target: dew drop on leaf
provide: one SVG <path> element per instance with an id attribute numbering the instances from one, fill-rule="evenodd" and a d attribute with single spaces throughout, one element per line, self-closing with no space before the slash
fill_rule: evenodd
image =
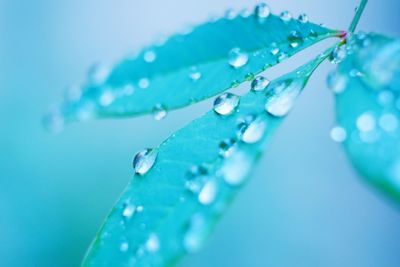
<path id="1" fill-rule="evenodd" d="M 252 81 L 251 85 L 251 89 L 254 91 L 262 91 L 267 88 L 270 83 L 270 80 L 262 76 L 258 76 Z"/>
<path id="2" fill-rule="evenodd" d="M 136 154 L 133 161 L 133 166 L 136 174 L 143 175 L 145 174 L 151 169 L 154 164 L 157 157 L 157 150 L 155 149 L 144 149 Z"/>
<path id="3" fill-rule="evenodd" d="M 239 104 L 240 100 L 240 97 L 234 94 L 230 93 L 224 93 L 216 98 L 213 105 L 213 108 L 216 113 L 223 116 L 232 114 L 235 110 Z"/>
<path id="4" fill-rule="evenodd" d="M 99 104 L 104 107 L 106 107 L 112 104 L 115 98 L 113 91 L 109 90 L 104 90 L 101 95 L 99 100 Z"/>
<path id="5" fill-rule="evenodd" d="M 198 67 L 193 67 L 190 69 L 189 78 L 194 81 L 195 81 L 199 80 L 202 76 L 201 72 L 196 68 Z"/>
<path id="6" fill-rule="evenodd" d="M 150 84 L 150 82 L 148 78 L 141 78 L 138 83 L 139 88 L 144 89 L 148 88 Z"/>
<path id="7" fill-rule="evenodd" d="M 304 14 L 300 14 L 298 18 L 298 20 L 299 22 L 304 24 L 309 22 L 309 19 L 307 15 L 303 13 Z"/>
<path id="8" fill-rule="evenodd" d="M 282 117 L 288 114 L 292 108 L 294 104 L 295 100 L 299 94 L 305 82 L 301 79 L 297 79 L 295 80 L 285 80 L 277 84 L 271 89 L 275 94 L 268 97 L 267 101 L 265 105 L 265 110 L 271 115 L 277 117 Z"/>
<path id="9" fill-rule="evenodd" d="M 248 120 L 250 121 L 244 122 L 239 124 L 238 129 L 237 135 L 239 139 L 245 143 L 247 143 L 252 144 L 257 142 L 260 141 L 263 136 L 266 129 L 267 124 L 266 123 L 261 117 L 255 117 L 255 118 Z"/>
<path id="10" fill-rule="evenodd" d="M 376 126 L 376 121 L 374 116 L 370 112 L 366 112 L 362 114 L 357 118 L 356 125 L 357 127 L 360 132 L 369 132 L 374 130 Z"/>
<path id="11" fill-rule="evenodd" d="M 221 174 L 223 178 L 226 183 L 232 186 L 237 186 L 242 184 L 245 180 L 252 166 L 250 158 L 245 154 L 241 152 L 236 152 L 238 153 L 233 153 L 230 157 L 226 158 L 220 170 Z"/>
<path id="12" fill-rule="evenodd" d="M 120 247 L 121 248 L 119 248 L 121 252 L 125 252 L 128 251 L 129 247 L 129 245 L 127 241 L 123 241 L 122 243 L 121 241 Z"/>
<path id="13" fill-rule="evenodd" d="M 255 11 L 256 17 L 261 21 L 269 17 L 271 13 L 270 7 L 265 3 L 261 3 L 256 6 Z"/>
<path id="14" fill-rule="evenodd" d="M 276 43 L 272 43 L 271 46 L 271 48 L 270 53 L 274 56 L 278 55 L 280 51 L 280 50 L 277 45 Z"/>
<path id="15" fill-rule="evenodd" d="M 291 21 L 293 17 L 291 13 L 288 11 L 283 11 L 280 15 L 280 19 L 285 22 L 287 22 Z"/>
<path id="16" fill-rule="evenodd" d="M 228 62 L 231 67 L 236 68 L 240 68 L 247 64 L 249 57 L 247 53 L 243 51 L 239 48 L 233 48 L 233 49 L 229 51 L 228 58 Z"/>
<path id="17" fill-rule="evenodd" d="M 150 63 L 154 62 L 156 59 L 156 53 L 154 51 L 150 50 L 151 51 L 147 51 L 145 52 L 143 57 L 145 62 Z"/>
<path id="18" fill-rule="evenodd" d="M 332 71 L 328 76 L 327 78 L 327 82 L 328 86 L 333 93 L 338 94 L 342 93 L 345 89 L 347 84 L 347 78 L 336 71 Z"/>
<path id="19" fill-rule="evenodd" d="M 234 139 L 230 138 L 229 138 L 222 141 L 219 146 L 219 155 L 223 157 L 229 157 L 234 151 L 236 146 L 236 142 Z"/>
<path id="20" fill-rule="evenodd" d="M 335 48 L 332 52 L 329 58 L 330 62 L 334 64 L 337 64 L 341 62 L 345 59 L 347 54 L 347 50 L 345 45 L 340 45 L 336 47 Z"/>
<path id="21" fill-rule="evenodd" d="M 217 194 L 218 188 L 218 186 L 215 180 L 208 180 L 201 189 L 199 193 L 198 198 L 199 202 L 204 205 L 209 205 L 214 202 L 215 199 Z"/>
<path id="22" fill-rule="evenodd" d="M 166 108 L 162 105 L 161 104 L 157 104 L 154 108 L 153 111 L 153 118 L 158 121 L 159 121 L 165 118 L 167 114 L 167 112 Z"/>
<path id="23" fill-rule="evenodd" d="M 190 220 L 189 226 L 183 237 L 183 245 L 186 251 L 190 253 L 192 253 L 196 252 L 201 249 L 204 243 L 206 237 L 205 234 L 205 222 L 204 217 L 200 214 L 194 214 Z"/>
<path id="24" fill-rule="evenodd" d="M 347 133 L 345 129 L 339 126 L 336 126 L 331 129 L 330 134 L 331 139 L 336 142 L 344 142 L 347 138 Z"/>
<path id="25" fill-rule="evenodd" d="M 136 206 L 133 205 L 129 203 L 126 203 L 124 208 L 122 212 L 122 216 L 126 219 L 130 219 L 134 214 L 136 210 Z"/>
<path id="26" fill-rule="evenodd" d="M 145 247 L 148 252 L 154 253 L 158 251 L 160 247 L 160 243 L 157 234 L 153 233 L 149 235 L 149 237 L 145 244 Z"/>
<path id="27" fill-rule="evenodd" d="M 295 48 L 299 46 L 299 45 L 303 43 L 304 39 L 300 32 L 296 31 L 293 31 L 289 34 L 288 39 L 289 43 L 290 41 L 290 47 Z"/>

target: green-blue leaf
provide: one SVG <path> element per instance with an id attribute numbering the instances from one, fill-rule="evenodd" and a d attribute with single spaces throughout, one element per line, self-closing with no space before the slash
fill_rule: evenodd
<path id="1" fill-rule="evenodd" d="M 295 19 L 284 21 L 278 16 L 271 14 L 266 18 L 260 19 L 256 14 L 229 16 L 196 27 L 189 32 L 172 36 L 164 43 L 145 48 L 135 56 L 123 59 L 111 69 L 99 67 L 93 68 L 89 73 L 88 81 L 80 88 L 74 88 L 68 93 L 59 110 L 54 111 L 48 119 L 50 123 L 63 123 L 63 121 L 82 120 L 94 117 L 115 117 L 140 115 L 159 111 L 161 117 L 164 111 L 180 108 L 216 95 L 246 80 L 252 79 L 254 75 L 313 44 L 326 38 L 339 35 L 338 31 L 333 31 L 315 24 Z M 231 57 L 235 52 L 237 47 L 245 58 L 235 60 Z M 231 65 L 241 66 L 236 68 Z"/>
<path id="2" fill-rule="evenodd" d="M 328 80 L 332 89 L 336 92 L 336 111 L 339 128 L 334 128 L 332 133 L 334 138 L 344 142 L 345 149 L 353 165 L 366 180 L 387 193 L 396 200 L 400 202 L 400 61 L 400 40 L 375 34 L 362 34 L 355 35 L 351 40 L 348 48 L 349 54 L 345 60 L 339 64 L 337 71 L 330 76 Z"/>
<path id="3" fill-rule="evenodd" d="M 251 91 L 241 97 L 239 102 L 231 101 L 226 105 L 218 105 L 217 111 L 229 115 L 221 115 L 212 110 L 175 133 L 155 150 L 140 153 L 145 161 L 136 160 L 135 165 L 140 174 L 135 174 L 105 222 L 89 250 L 84 261 L 83 266 L 172 266 L 184 255 L 196 251 L 202 247 L 217 221 L 246 181 L 275 129 L 290 110 L 295 100 L 304 87 L 313 71 L 324 58 L 321 56 L 295 71 L 272 82 L 263 91 Z"/>

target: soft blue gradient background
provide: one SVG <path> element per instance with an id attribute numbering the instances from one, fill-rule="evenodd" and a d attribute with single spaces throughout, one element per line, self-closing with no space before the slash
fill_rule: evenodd
<path id="1" fill-rule="evenodd" d="M 40 117 L 50 104 L 60 99 L 66 85 L 81 81 L 89 65 L 96 61 L 114 62 L 127 53 L 152 41 L 161 33 L 170 33 L 183 28 L 187 24 L 202 22 L 214 14 L 221 14 L 229 7 L 238 9 L 253 6 L 256 1 L 235 0 L 176 0 L 162 1 L 112 0 L 107 1 L 89 0 L 52 1 L 48 0 L 0 0 L 0 267 L 37 266 L 77 266 L 101 222 L 132 175 L 131 158 L 138 149 L 158 144 L 170 134 L 209 108 L 209 101 L 184 110 L 173 112 L 163 121 L 157 122 L 148 117 L 119 120 L 106 120 L 70 125 L 59 135 L 48 134 L 41 128 Z M 182 266 L 200 267 L 209 266 L 298 266 L 331 266 L 400 267 L 400 211 L 360 181 L 347 162 L 341 148 L 329 139 L 328 132 L 333 123 L 333 100 L 325 85 L 325 75 L 333 66 L 325 63 L 314 77 L 292 113 L 277 134 L 256 171 L 254 177 L 222 220 L 209 244 L 203 251 L 184 260 Z M 274 1 L 269 2 L 275 13 L 287 8 L 295 14 L 306 11 L 312 20 L 337 28 L 347 28 L 354 11 L 356 0 L 296 0 Z M 359 27 L 367 31 L 377 31 L 399 36 L 399 18 L 400 2 L 396 0 L 371 0 Z M 315 48 L 282 67 L 279 72 L 288 71 L 322 48 Z M 272 71 L 271 76 L 279 74 Z"/>

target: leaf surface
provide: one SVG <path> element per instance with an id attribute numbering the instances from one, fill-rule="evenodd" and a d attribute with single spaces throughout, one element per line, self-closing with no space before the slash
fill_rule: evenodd
<path id="1" fill-rule="evenodd" d="M 339 64 L 337 72 L 333 73 L 328 80 L 332 89 L 336 92 L 336 111 L 339 127 L 336 134 L 339 139 L 344 139 L 344 146 L 348 156 L 356 169 L 366 180 L 398 201 L 400 201 L 400 78 L 400 40 L 376 34 L 367 34 L 361 33 L 352 38 L 348 48 L 349 54 L 343 62 Z"/>
<path id="2" fill-rule="evenodd" d="M 240 98 L 238 105 L 231 109 L 231 113 L 227 112 L 232 106 L 217 105 L 215 110 L 210 111 L 175 133 L 159 146 L 154 164 L 147 172 L 141 175 L 135 174 L 105 222 L 88 252 L 83 266 L 173 266 L 183 255 L 199 250 L 207 239 L 219 218 L 242 187 L 246 183 L 251 172 L 263 151 L 267 142 L 284 117 L 288 113 L 307 82 L 312 72 L 324 58 L 320 57 L 293 72 L 271 82 L 264 90 L 256 91 L 251 90 Z M 228 115 L 220 115 L 216 111 Z M 238 103 L 233 101 L 228 103 Z"/>
<path id="3" fill-rule="evenodd" d="M 155 112 L 161 119 L 165 111 L 180 108 L 216 95 L 247 80 L 252 79 L 254 75 L 276 64 L 309 46 L 329 37 L 338 36 L 339 33 L 312 23 L 296 20 L 284 21 L 278 16 L 271 14 L 266 18 L 262 19 L 253 13 L 234 16 L 229 16 L 198 26 L 184 34 L 174 35 L 161 44 L 147 47 L 135 56 L 125 58 L 110 69 L 98 66 L 89 71 L 88 80 L 82 88 L 74 87 L 68 93 L 59 110 L 54 111 L 51 115 L 58 117 L 56 122 L 79 120 L 93 118 L 133 116 Z"/>

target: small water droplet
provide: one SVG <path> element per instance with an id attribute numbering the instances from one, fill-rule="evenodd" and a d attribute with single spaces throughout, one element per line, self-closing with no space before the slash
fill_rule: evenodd
<path id="1" fill-rule="evenodd" d="M 340 143 L 345 141 L 347 138 L 347 133 L 345 129 L 339 126 L 335 126 L 337 127 L 333 127 L 330 132 L 330 136 L 333 141 L 338 142 Z"/>
<path id="2" fill-rule="evenodd" d="M 207 170 L 204 166 L 200 165 L 195 165 L 190 167 L 186 175 L 188 179 L 193 179 L 199 176 L 202 176 L 207 174 Z"/>
<path id="3" fill-rule="evenodd" d="M 138 205 L 140 206 L 137 206 L 136 211 L 140 213 L 141 212 L 143 212 L 144 208 L 142 205 Z"/>
<path id="4" fill-rule="evenodd" d="M 332 71 L 328 76 L 327 78 L 327 82 L 328 86 L 331 90 L 333 93 L 338 94 L 343 93 L 346 88 L 347 82 L 347 78 L 343 75 L 336 71 Z"/>
<path id="5" fill-rule="evenodd" d="M 234 139 L 230 138 L 229 138 L 222 141 L 219 146 L 219 155 L 223 157 L 229 157 L 235 150 L 236 145 L 236 141 Z"/>
<path id="6" fill-rule="evenodd" d="M 335 64 L 339 64 L 341 62 L 346 58 L 347 54 L 347 50 L 345 45 L 339 45 L 338 47 L 337 45 L 330 55 L 329 59 L 331 63 Z"/>
<path id="7" fill-rule="evenodd" d="M 249 57 L 247 53 L 243 51 L 239 48 L 233 48 L 233 49 L 229 51 L 228 58 L 228 64 L 234 68 L 240 68 L 247 64 Z"/>
<path id="8" fill-rule="evenodd" d="M 240 13 L 240 15 L 244 18 L 250 17 L 253 13 L 251 9 L 247 8 L 243 9 Z"/>
<path id="9" fill-rule="evenodd" d="M 183 245 L 186 251 L 190 253 L 192 253 L 196 252 L 201 249 L 204 243 L 206 236 L 206 230 L 205 226 L 206 226 L 204 218 L 201 214 L 194 214 L 190 220 L 190 221 L 188 229 L 183 238 Z"/>
<path id="10" fill-rule="evenodd" d="M 304 24 L 309 22 L 309 19 L 307 15 L 303 13 L 304 14 L 300 14 L 298 18 L 299 22 Z"/>
<path id="11" fill-rule="evenodd" d="M 124 208 L 122 212 L 122 216 L 126 219 L 130 219 L 134 214 L 136 210 L 136 206 L 133 205 L 129 203 L 126 203 Z"/>
<path id="12" fill-rule="evenodd" d="M 157 150 L 155 149 L 144 149 L 136 154 L 133 161 L 133 166 L 136 174 L 143 175 L 145 174 L 151 169 L 155 162 L 157 157 Z"/>
<path id="13" fill-rule="evenodd" d="M 399 126 L 399 122 L 397 118 L 394 114 L 390 113 L 386 113 L 379 117 L 379 124 L 380 128 L 387 132 L 391 132 L 395 131 L 398 127 Z"/>
<path id="14" fill-rule="evenodd" d="M 200 191 L 198 196 L 198 200 L 201 204 L 206 205 L 210 205 L 215 199 L 217 194 L 218 188 L 218 186 L 215 180 L 210 180 L 206 182 Z"/>
<path id="15" fill-rule="evenodd" d="M 258 76 L 252 81 L 251 85 L 251 89 L 254 91 L 262 91 L 266 89 L 270 83 L 270 80 L 262 76 Z"/>
<path id="16" fill-rule="evenodd" d="M 148 50 L 150 51 L 146 51 L 143 56 L 145 62 L 150 63 L 154 62 L 156 59 L 156 53 L 152 50 Z"/>
<path id="17" fill-rule="evenodd" d="M 225 12 L 225 16 L 228 20 L 232 20 L 236 18 L 238 16 L 238 12 L 237 12 L 234 10 L 232 9 L 230 9 Z"/>
<path id="18" fill-rule="evenodd" d="M 280 49 L 278 47 L 276 43 L 272 43 L 271 46 L 271 48 L 270 53 L 274 56 L 278 55 L 280 53 Z"/>
<path id="19" fill-rule="evenodd" d="M 280 15 L 280 19 L 285 22 L 287 22 L 291 21 L 293 17 L 291 13 L 288 11 L 283 11 Z"/>
<path id="20" fill-rule="evenodd" d="M 233 153 L 233 154 L 225 160 L 220 170 L 221 174 L 223 178 L 226 183 L 232 186 L 238 186 L 242 184 L 246 179 L 252 167 L 252 163 L 251 159 L 245 154 L 241 152 Z"/>
<path id="21" fill-rule="evenodd" d="M 105 89 L 102 93 L 99 100 L 99 104 L 104 107 L 106 107 L 112 104 L 115 99 L 115 96 L 112 90 Z"/>
<path id="22" fill-rule="evenodd" d="M 160 247 L 160 242 L 158 236 L 156 234 L 152 233 L 149 237 L 147 241 L 146 242 L 145 246 L 147 251 L 153 253 L 158 251 Z"/>
<path id="23" fill-rule="evenodd" d="M 312 28 L 309 32 L 309 38 L 314 39 L 318 37 L 318 33 L 314 30 Z"/>
<path id="24" fill-rule="evenodd" d="M 374 130 L 376 126 L 376 123 L 375 118 L 371 112 L 366 112 L 362 114 L 357 118 L 356 125 L 360 132 L 369 132 Z"/>
<path id="25" fill-rule="evenodd" d="M 123 241 L 122 243 L 121 241 L 120 247 L 120 251 L 122 252 L 124 252 L 128 251 L 129 247 L 129 245 L 127 241 Z"/>
<path id="26" fill-rule="evenodd" d="M 213 107 L 214 111 L 218 114 L 223 116 L 232 114 L 235 110 L 239 104 L 240 100 L 240 97 L 234 94 L 230 93 L 224 93 L 215 99 Z"/>
<path id="27" fill-rule="evenodd" d="M 304 40 L 304 39 L 300 32 L 296 31 L 292 31 L 289 35 L 288 38 L 289 44 L 290 42 L 290 47 L 295 48 L 302 44 Z"/>
<path id="28" fill-rule="evenodd" d="M 262 117 L 256 117 L 254 118 L 249 120 L 249 121 L 241 123 L 238 126 L 238 130 L 237 135 L 240 140 L 246 143 L 250 144 L 255 143 L 261 140 L 263 136 L 266 129 L 267 125 L 265 121 Z"/>
<path id="29" fill-rule="evenodd" d="M 147 78 L 141 78 L 138 83 L 139 88 L 144 89 L 148 88 L 150 84 L 150 80 Z"/>
<path id="30" fill-rule="evenodd" d="M 255 8 L 255 12 L 256 16 L 260 22 L 261 21 L 262 21 L 269 17 L 271 13 L 270 7 L 265 3 L 259 3 Z"/>
<path id="31" fill-rule="evenodd" d="M 155 120 L 159 121 L 165 118 L 167 114 L 167 110 L 166 109 L 163 105 L 159 104 L 157 104 L 153 109 L 153 116 Z"/>
<path id="32" fill-rule="evenodd" d="M 385 91 L 381 91 L 378 95 L 378 100 L 379 104 L 385 107 L 388 107 L 392 105 L 394 100 L 394 96 L 392 92 L 388 90 L 383 90 Z"/>
<path id="33" fill-rule="evenodd" d="M 199 71 L 198 70 L 196 67 L 192 67 L 190 70 L 189 77 L 191 80 L 195 81 L 199 80 L 202 76 L 201 72 Z"/>
<path id="34" fill-rule="evenodd" d="M 280 82 L 274 86 L 271 90 L 274 94 L 269 97 L 265 105 L 265 110 L 271 115 L 277 117 L 282 117 L 287 115 L 293 107 L 295 100 L 301 91 L 303 87 L 304 83 L 304 79 L 298 79 L 296 80 L 285 80 Z"/>
<path id="35" fill-rule="evenodd" d="M 106 82 L 107 78 L 108 78 L 110 73 L 110 69 L 108 66 L 101 64 L 95 64 L 89 69 L 88 74 L 88 80 L 90 84 L 95 85 L 100 85 Z"/>

